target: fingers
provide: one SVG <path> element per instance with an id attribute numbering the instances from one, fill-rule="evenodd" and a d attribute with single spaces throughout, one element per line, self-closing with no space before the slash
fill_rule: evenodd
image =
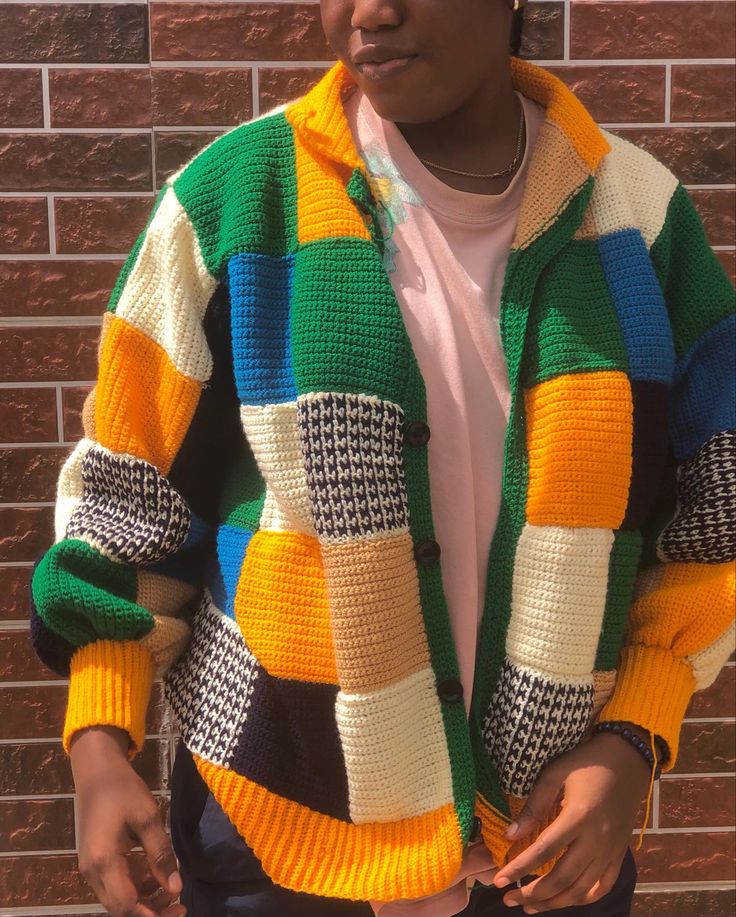
<path id="1" fill-rule="evenodd" d="M 579 832 L 578 818 L 568 809 L 563 809 L 559 816 L 549 824 L 529 846 L 499 870 L 493 880 L 496 887 L 503 888 L 545 864 L 571 843 Z"/>
<path id="2" fill-rule="evenodd" d="M 92 862 L 86 864 L 80 863 L 80 871 L 98 899 L 113 917 L 157 917 L 156 912 L 139 900 L 139 894 L 132 879 L 128 860 L 125 855 L 118 853 L 110 853 L 96 857 Z"/>
<path id="3" fill-rule="evenodd" d="M 144 850 L 153 876 L 160 887 L 174 897 L 179 895 L 182 889 L 182 881 L 178 870 L 178 866 L 170 840 L 164 828 L 158 807 L 154 802 L 150 807 L 143 809 L 137 816 L 131 826 Z"/>
<path id="4" fill-rule="evenodd" d="M 540 777 L 528 797 L 522 810 L 506 831 L 504 836 L 515 841 L 520 840 L 528 836 L 542 823 L 548 820 L 559 797 L 562 787 L 561 783 L 551 773 Z"/>
<path id="5" fill-rule="evenodd" d="M 576 907 L 595 902 L 606 895 L 614 886 L 620 870 L 620 863 L 606 864 L 598 859 L 588 865 L 574 882 L 562 892 L 546 899 L 538 900 L 533 896 L 523 902 L 525 914 L 536 914 L 571 907 Z"/>
<path id="6" fill-rule="evenodd" d="M 504 904 L 508 906 L 519 905 L 547 906 L 549 899 L 554 899 L 567 892 L 595 862 L 594 852 L 588 844 L 575 840 L 548 873 L 519 888 L 512 889 L 503 897 Z"/>

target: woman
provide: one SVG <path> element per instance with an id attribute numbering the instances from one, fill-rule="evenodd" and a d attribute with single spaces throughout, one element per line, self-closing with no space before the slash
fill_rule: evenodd
<path id="1" fill-rule="evenodd" d="M 733 646 L 733 537 L 720 510 L 733 428 L 733 290 L 711 251 L 687 194 L 672 173 L 642 150 L 600 129 L 573 94 L 548 72 L 509 54 L 508 36 L 520 21 L 501 0 L 321 0 L 322 24 L 339 61 L 308 94 L 222 136 L 167 181 L 113 294 L 101 338 L 99 379 L 85 411 L 85 437 L 61 471 L 56 542 L 33 571 L 34 642 L 43 659 L 72 676 L 63 743 L 72 757 L 80 823 L 80 867 L 112 915 L 409 915 L 557 913 L 619 917 L 629 913 L 636 877 L 628 842 L 659 771 L 675 765 L 680 724 L 692 692 L 710 684 Z M 172 784 L 172 838 L 181 876 L 151 795 L 129 765 L 142 743 L 150 685 L 160 673 L 182 734 Z M 133 883 L 125 855 L 135 840 L 145 849 L 154 884 Z"/>

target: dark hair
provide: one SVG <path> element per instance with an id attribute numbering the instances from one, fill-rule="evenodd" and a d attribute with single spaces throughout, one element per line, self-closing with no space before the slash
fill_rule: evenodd
<path id="1" fill-rule="evenodd" d="M 510 37 L 510 49 L 513 56 L 520 56 L 520 49 L 521 49 L 525 7 L 523 4 L 519 9 L 513 12 Z"/>

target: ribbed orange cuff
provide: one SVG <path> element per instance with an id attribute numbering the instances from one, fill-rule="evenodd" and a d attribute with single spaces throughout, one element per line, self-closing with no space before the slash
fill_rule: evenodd
<path id="1" fill-rule="evenodd" d="M 670 771 L 677 760 L 680 729 L 690 699 L 695 689 L 695 681 L 692 669 L 687 661 L 660 647 L 633 645 L 623 649 L 620 661 L 620 666 L 612 696 L 600 712 L 596 720 L 623 720 L 631 722 L 660 736 L 667 741 L 670 752 L 669 760 L 662 770 Z"/>
<path id="2" fill-rule="evenodd" d="M 70 742 L 74 733 L 83 728 L 96 725 L 105 725 L 118 727 L 128 732 L 131 740 L 127 755 L 131 760 L 142 747 L 145 731 L 145 720 L 155 668 L 153 659 L 149 651 L 136 641 L 99 640 L 78 649 L 71 658 L 70 682 L 63 737 L 63 749 L 69 754 Z"/>

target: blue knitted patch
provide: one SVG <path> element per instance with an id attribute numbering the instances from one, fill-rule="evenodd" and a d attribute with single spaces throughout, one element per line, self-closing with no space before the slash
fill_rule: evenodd
<path id="1" fill-rule="evenodd" d="M 228 525 L 220 525 L 217 532 L 217 552 L 219 564 L 225 591 L 225 599 L 224 604 L 218 604 L 228 617 L 234 618 L 234 603 L 235 593 L 245 554 L 253 532 Z"/>
<path id="2" fill-rule="evenodd" d="M 293 282 L 294 256 L 278 257 L 260 254 L 245 253 L 233 256 L 228 263 L 228 274 L 231 302 L 233 363 L 237 390 L 241 403 L 255 405 L 273 404 L 294 400 L 297 394 L 291 362 L 290 303 Z"/>
<path id="3" fill-rule="evenodd" d="M 597 241 L 604 273 L 617 313 L 630 365 L 629 375 L 632 380 L 646 379 L 670 383 L 672 376 L 675 358 L 674 345 L 665 300 L 641 233 L 636 229 L 627 229 L 601 236 Z"/>

